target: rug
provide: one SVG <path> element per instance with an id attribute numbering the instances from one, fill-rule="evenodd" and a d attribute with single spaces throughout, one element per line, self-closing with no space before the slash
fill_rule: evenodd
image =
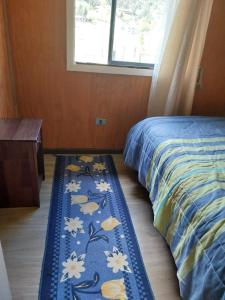
<path id="1" fill-rule="evenodd" d="M 144 266 L 129 212 L 118 178 L 112 157 L 108 155 L 93 156 L 87 155 L 79 156 L 57 156 L 56 163 L 46 241 L 39 292 L 39 300 L 46 300 L 50 299 L 71 300 L 112 299 L 147 300 L 154 299 Z"/>

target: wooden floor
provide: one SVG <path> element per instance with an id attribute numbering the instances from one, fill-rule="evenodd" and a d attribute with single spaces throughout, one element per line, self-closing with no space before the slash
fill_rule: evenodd
<path id="1" fill-rule="evenodd" d="M 45 241 L 48 212 L 55 159 L 53 155 L 45 155 L 46 179 L 41 188 L 41 207 L 38 209 L 34 208 L 0 209 L 0 239 L 2 243 L 13 299 L 20 300 L 37 300 L 40 273 Z M 138 184 L 137 180 L 136 173 L 126 168 L 123 164 L 121 155 L 113 155 L 119 177 L 129 208 L 138 239 L 145 265 L 156 300 L 174 300 L 179 299 L 179 291 L 174 263 L 166 244 L 158 232 L 154 229 L 152 212 L 147 192 Z"/>

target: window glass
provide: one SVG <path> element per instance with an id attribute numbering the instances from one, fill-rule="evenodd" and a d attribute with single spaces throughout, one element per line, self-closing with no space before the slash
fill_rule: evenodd
<path id="1" fill-rule="evenodd" d="M 160 39 L 163 33 L 162 26 L 165 10 L 165 0 L 117 0 L 117 5 L 115 22 L 113 50 L 112 55 L 112 60 L 128 62 L 144 63 L 149 64 L 154 64 L 158 53 Z"/>
<path id="2" fill-rule="evenodd" d="M 92 63 L 107 64 L 108 60 L 108 49 L 110 28 L 111 8 L 111 1 L 103 0 L 76 0 L 75 7 L 75 62 L 87 62 Z"/>
<path id="3" fill-rule="evenodd" d="M 101 64 L 106 64 L 129 65 L 143 64 L 147 65 L 154 64 L 159 50 L 159 45 L 163 32 L 163 22 L 166 10 L 166 0 L 117 0 L 112 6 L 112 0 L 75 0 L 75 47 L 74 62 Z M 112 9 L 114 12 L 115 19 L 111 18 Z"/>

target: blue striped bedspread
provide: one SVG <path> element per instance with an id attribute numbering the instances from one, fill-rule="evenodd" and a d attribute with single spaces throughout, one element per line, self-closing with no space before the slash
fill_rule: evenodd
<path id="1" fill-rule="evenodd" d="M 128 136 L 124 154 L 125 164 L 137 170 L 139 180 L 148 190 L 154 213 L 154 224 L 166 240 L 169 245 L 176 264 L 181 297 L 190 300 L 216 300 L 225 299 L 225 118 L 199 117 L 157 117 L 146 119 L 140 122 L 131 129 Z"/>

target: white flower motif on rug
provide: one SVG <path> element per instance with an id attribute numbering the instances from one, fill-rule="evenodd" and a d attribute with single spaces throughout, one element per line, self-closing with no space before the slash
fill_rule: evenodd
<path id="1" fill-rule="evenodd" d="M 112 252 L 108 251 L 104 251 L 105 255 L 106 255 L 108 264 L 107 263 L 108 268 L 112 268 L 113 273 L 117 273 L 120 271 L 124 271 L 129 273 L 133 273 L 132 272 L 128 265 L 127 259 L 127 255 L 126 255 L 122 253 L 115 247 L 113 247 L 113 251 Z"/>
<path id="2" fill-rule="evenodd" d="M 99 180 L 101 181 L 95 181 L 96 185 L 96 189 L 100 191 L 101 192 L 112 192 L 111 185 L 105 181 L 103 180 Z"/>
<path id="3" fill-rule="evenodd" d="M 64 217 L 65 223 L 64 231 L 65 230 L 69 232 L 70 232 L 73 237 L 76 237 L 77 233 L 85 233 L 83 229 L 83 222 L 79 217 L 71 218 Z"/>
<path id="4" fill-rule="evenodd" d="M 93 166 L 94 171 L 99 171 L 100 172 L 106 170 L 106 168 L 105 163 L 95 163 Z"/>
<path id="5" fill-rule="evenodd" d="M 73 251 L 70 256 L 70 258 L 66 259 L 68 260 L 62 263 L 62 264 L 64 268 L 62 272 L 63 272 L 60 282 L 63 282 L 74 277 L 78 279 L 79 278 L 81 277 L 81 273 L 85 271 L 84 262 L 85 256 L 87 255 L 83 254 L 78 257 L 77 256 L 75 251 Z"/>
<path id="6" fill-rule="evenodd" d="M 76 182 L 75 180 L 70 180 L 72 181 L 67 184 L 66 185 L 66 189 L 65 193 L 74 192 L 78 192 L 81 188 L 81 181 Z"/>

